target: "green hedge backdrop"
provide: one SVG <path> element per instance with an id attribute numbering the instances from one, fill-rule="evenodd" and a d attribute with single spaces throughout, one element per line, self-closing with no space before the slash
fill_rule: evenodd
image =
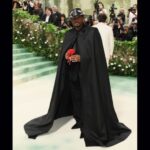
<path id="1" fill-rule="evenodd" d="M 58 30 L 57 27 L 52 24 L 46 24 L 46 23 L 39 20 L 38 16 L 32 15 L 31 16 L 28 12 L 18 9 L 17 9 L 13 11 L 13 44 L 20 44 L 24 47 L 27 47 L 29 51 L 33 52 L 37 55 L 39 56 L 43 56 L 47 59 L 52 60 L 57 64 L 60 50 L 61 52 L 61 48 L 63 41 L 64 36 L 65 32 L 69 29 L 63 30 Z M 115 41 L 114 53 L 109 65 L 109 73 L 114 75 L 133 76 L 133 77 L 137 76 L 137 38 L 136 38 L 132 41 Z"/>

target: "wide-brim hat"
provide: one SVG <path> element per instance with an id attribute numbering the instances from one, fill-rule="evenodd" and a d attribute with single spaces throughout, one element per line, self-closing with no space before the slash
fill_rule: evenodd
<path id="1" fill-rule="evenodd" d="M 79 8 L 75 8 L 73 9 L 72 9 L 69 15 L 69 19 L 72 19 L 79 16 L 84 16 L 84 12 Z"/>

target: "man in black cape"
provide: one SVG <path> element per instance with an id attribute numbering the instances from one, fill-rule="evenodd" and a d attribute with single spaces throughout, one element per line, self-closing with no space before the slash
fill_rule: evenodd
<path id="1" fill-rule="evenodd" d="M 104 146 L 106 147 L 114 145 L 126 139 L 130 135 L 131 131 L 130 129 L 118 120 L 116 113 L 114 109 L 111 91 L 108 71 L 103 47 L 101 37 L 97 29 L 89 26 L 84 25 L 84 15 L 80 8 L 74 8 L 70 13 L 70 18 L 74 28 L 69 30 L 66 34 L 64 40 L 62 48 L 59 59 L 57 72 L 53 91 L 49 109 L 47 113 L 40 117 L 34 119 L 25 124 L 24 128 L 29 138 L 35 139 L 38 135 L 45 133 L 49 131 L 53 124 L 54 120 L 61 117 L 73 115 L 77 123 L 71 129 L 80 128 L 81 132 L 80 138 L 84 138 L 85 144 L 87 146 Z M 68 49 L 74 49 L 76 53 L 71 56 L 68 55 Z"/>

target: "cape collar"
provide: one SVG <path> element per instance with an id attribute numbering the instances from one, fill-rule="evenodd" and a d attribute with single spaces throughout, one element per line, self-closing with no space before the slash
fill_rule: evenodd
<path id="1" fill-rule="evenodd" d="M 86 30 L 87 25 L 83 25 L 83 26 L 79 31 L 74 28 L 73 27 L 74 31 L 75 32 L 79 34 L 81 33 L 81 34 L 85 32 Z"/>

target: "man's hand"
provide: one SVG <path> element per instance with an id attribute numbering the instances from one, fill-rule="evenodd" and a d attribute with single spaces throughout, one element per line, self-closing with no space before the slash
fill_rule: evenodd
<path id="1" fill-rule="evenodd" d="M 73 62 L 80 62 L 80 55 L 76 54 L 71 56 L 70 56 L 69 60 Z"/>
<path id="2" fill-rule="evenodd" d="M 80 55 L 76 54 L 70 56 L 66 51 L 65 55 L 65 59 L 69 62 L 80 62 Z"/>
<path id="3" fill-rule="evenodd" d="M 65 55 L 65 59 L 68 60 L 69 59 L 69 55 L 66 51 Z"/>

